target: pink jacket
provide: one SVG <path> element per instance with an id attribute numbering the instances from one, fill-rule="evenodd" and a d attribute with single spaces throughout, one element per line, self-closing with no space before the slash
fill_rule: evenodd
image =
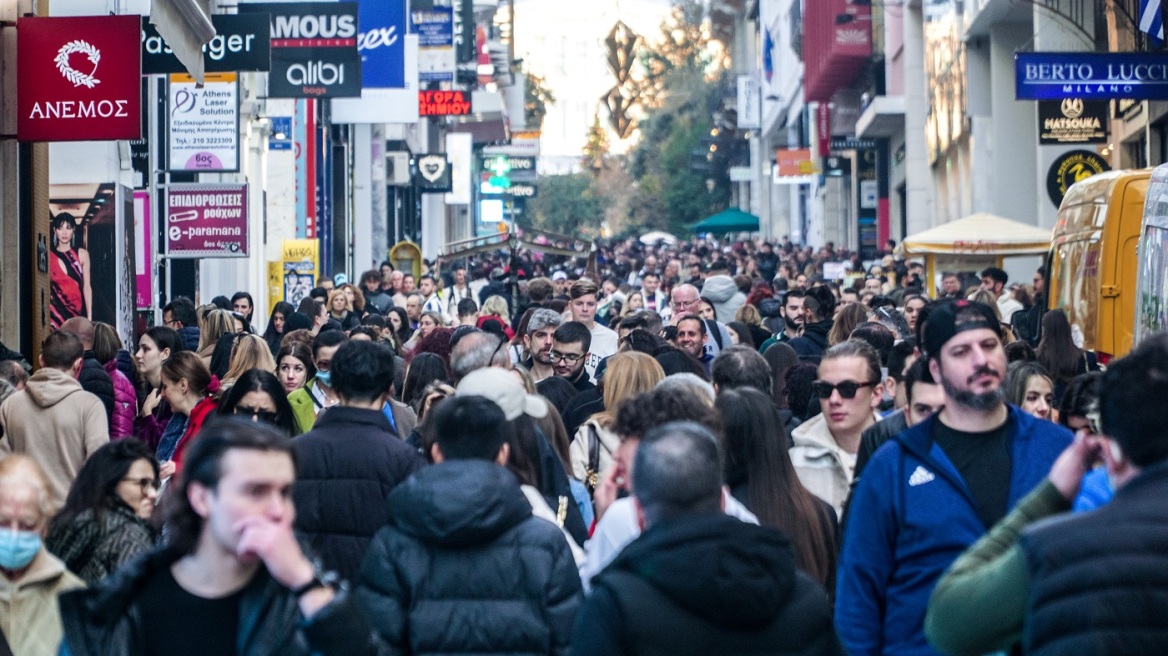
<path id="1" fill-rule="evenodd" d="M 103 366 L 110 376 L 113 383 L 115 395 L 115 402 L 110 424 L 110 440 L 116 440 L 131 436 L 134 432 L 134 422 L 138 412 L 136 391 L 131 381 L 117 367 L 117 360 L 113 359 Z"/>

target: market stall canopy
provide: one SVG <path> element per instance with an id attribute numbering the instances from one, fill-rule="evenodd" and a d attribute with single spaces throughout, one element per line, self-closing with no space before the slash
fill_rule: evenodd
<path id="1" fill-rule="evenodd" d="M 689 226 L 690 231 L 696 234 L 708 233 L 713 234 L 722 234 L 738 232 L 759 232 L 759 218 L 753 215 L 736 208 L 730 208 Z"/>
<path id="2" fill-rule="evenodd" d="M 639 241 L 643 244 L 648 245 L 652 245 L 660 241 L 672 245 L 677 243 L 677 237 L 669 233 L 661 231 L 653 231 L 640 236 Z"/>
<path id="3" fill-rule="evenodd" d="M 905 255 L 934 254 L 1011 256 L 1018 255 L 1045 254 L 1050 248 L 1052 233 L 1050 229 L 1042 228 L 986 213 L 977 213 L 961 219 L 906 237 L 898 249 Z"/>

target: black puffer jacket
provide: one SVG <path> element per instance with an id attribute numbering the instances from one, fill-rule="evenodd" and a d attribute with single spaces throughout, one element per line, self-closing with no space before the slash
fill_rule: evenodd
<path id="1" fill-rule="evenodd" d="M 303 619 L 293 592 L 277 583 L 262 566 L 245 589 L 240 603 L 238 656 L 308 656 L 312 654 L 340 654 L 366 656 L 388 653 L 379 645 L 364 616 L 358 611 L 355 600 L 344 589 L 310 620 Z M 99 585 L 62 594 L 59 601 L 64 636 L 59 653 L 63 656 L 105 656 L 143 653 L 140 607 L 137 602 L 137 592 L 148 579 L 169 566 L 182 555 L 172 551 L 160 550 L 142 556 L 119 570 Z"/>
<path id="2" fill-rule="evenodd" d="M 115 393 L 112 379 L 91 351 L 85 351 L 83 358 L 82 368 L 78 376 L 78 380 L 84 390 L 97 396 L 105 409 L 107 418 L 107 423 L 111 421 L 115 402 Z"/>
<path id="3" fill-rule="evenodd" d="M 378 530 L 389 523 L 391 517 L 387 501 L 394 488 L 425 464 L 419 453 L 395 435 L 386 417 L 379 411 L 337 406 L 323 411 L 310 432 L 296 438 L 297 478 L 293 493 L 297 514 L 294 526 L 313 552 L 319 556 L 325 568 L 336 572 L 346 579 L 353 581 L 369 543 Z"/>
<path id="4" fill-rule="evenodd" d="M 787 538 L 777 531 L 745 523 L 719 512 L 655 525 L 623 549 L 616 559 L 592 581 L 593 591 L 581 611 L 573 635 L 573 656 L 611 656 L 625 654 L 659 654 L 704 656 L 709 654 L 762 655 L 844 655 L 834 629 L 829 602 L 823 588 L 796 569 Z"/>
<path id="5" fill-rule="evenodd" d="M 492 462 L 463 460 L 441 463 L 418 473 L 397 489 L 390 498 L 392 521 L 374 540 L 362 566 L 357 596 L 380 636 L 397 654 L 566 654 L 575 614 L 581 601 L 581 583 L 564 535 L 553 523 L 532 516 L 532 509 L 513 474 Z"/>

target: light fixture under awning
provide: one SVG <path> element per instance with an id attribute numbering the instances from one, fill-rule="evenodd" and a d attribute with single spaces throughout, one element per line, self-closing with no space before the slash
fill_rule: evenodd
<path id="1" fill-rule="evenodd" d="M 200 86 L 204 83 L 204 62 L 202 48 L 217 34 L 211 20 L 211 0 L 152 0 L 150 16 L 150 20 L 174 54 Z"/>

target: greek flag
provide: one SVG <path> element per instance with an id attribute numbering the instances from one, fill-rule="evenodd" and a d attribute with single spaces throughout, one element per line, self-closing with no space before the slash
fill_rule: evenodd
<path id="1" fill-rule="evenodd" d="M 1159 40 L 1164 41 L 1164 34 L 1163 15 L 1161 5 L 1163 0 L 1140 0 L 1139 26 L 1140 30 Z"/>

